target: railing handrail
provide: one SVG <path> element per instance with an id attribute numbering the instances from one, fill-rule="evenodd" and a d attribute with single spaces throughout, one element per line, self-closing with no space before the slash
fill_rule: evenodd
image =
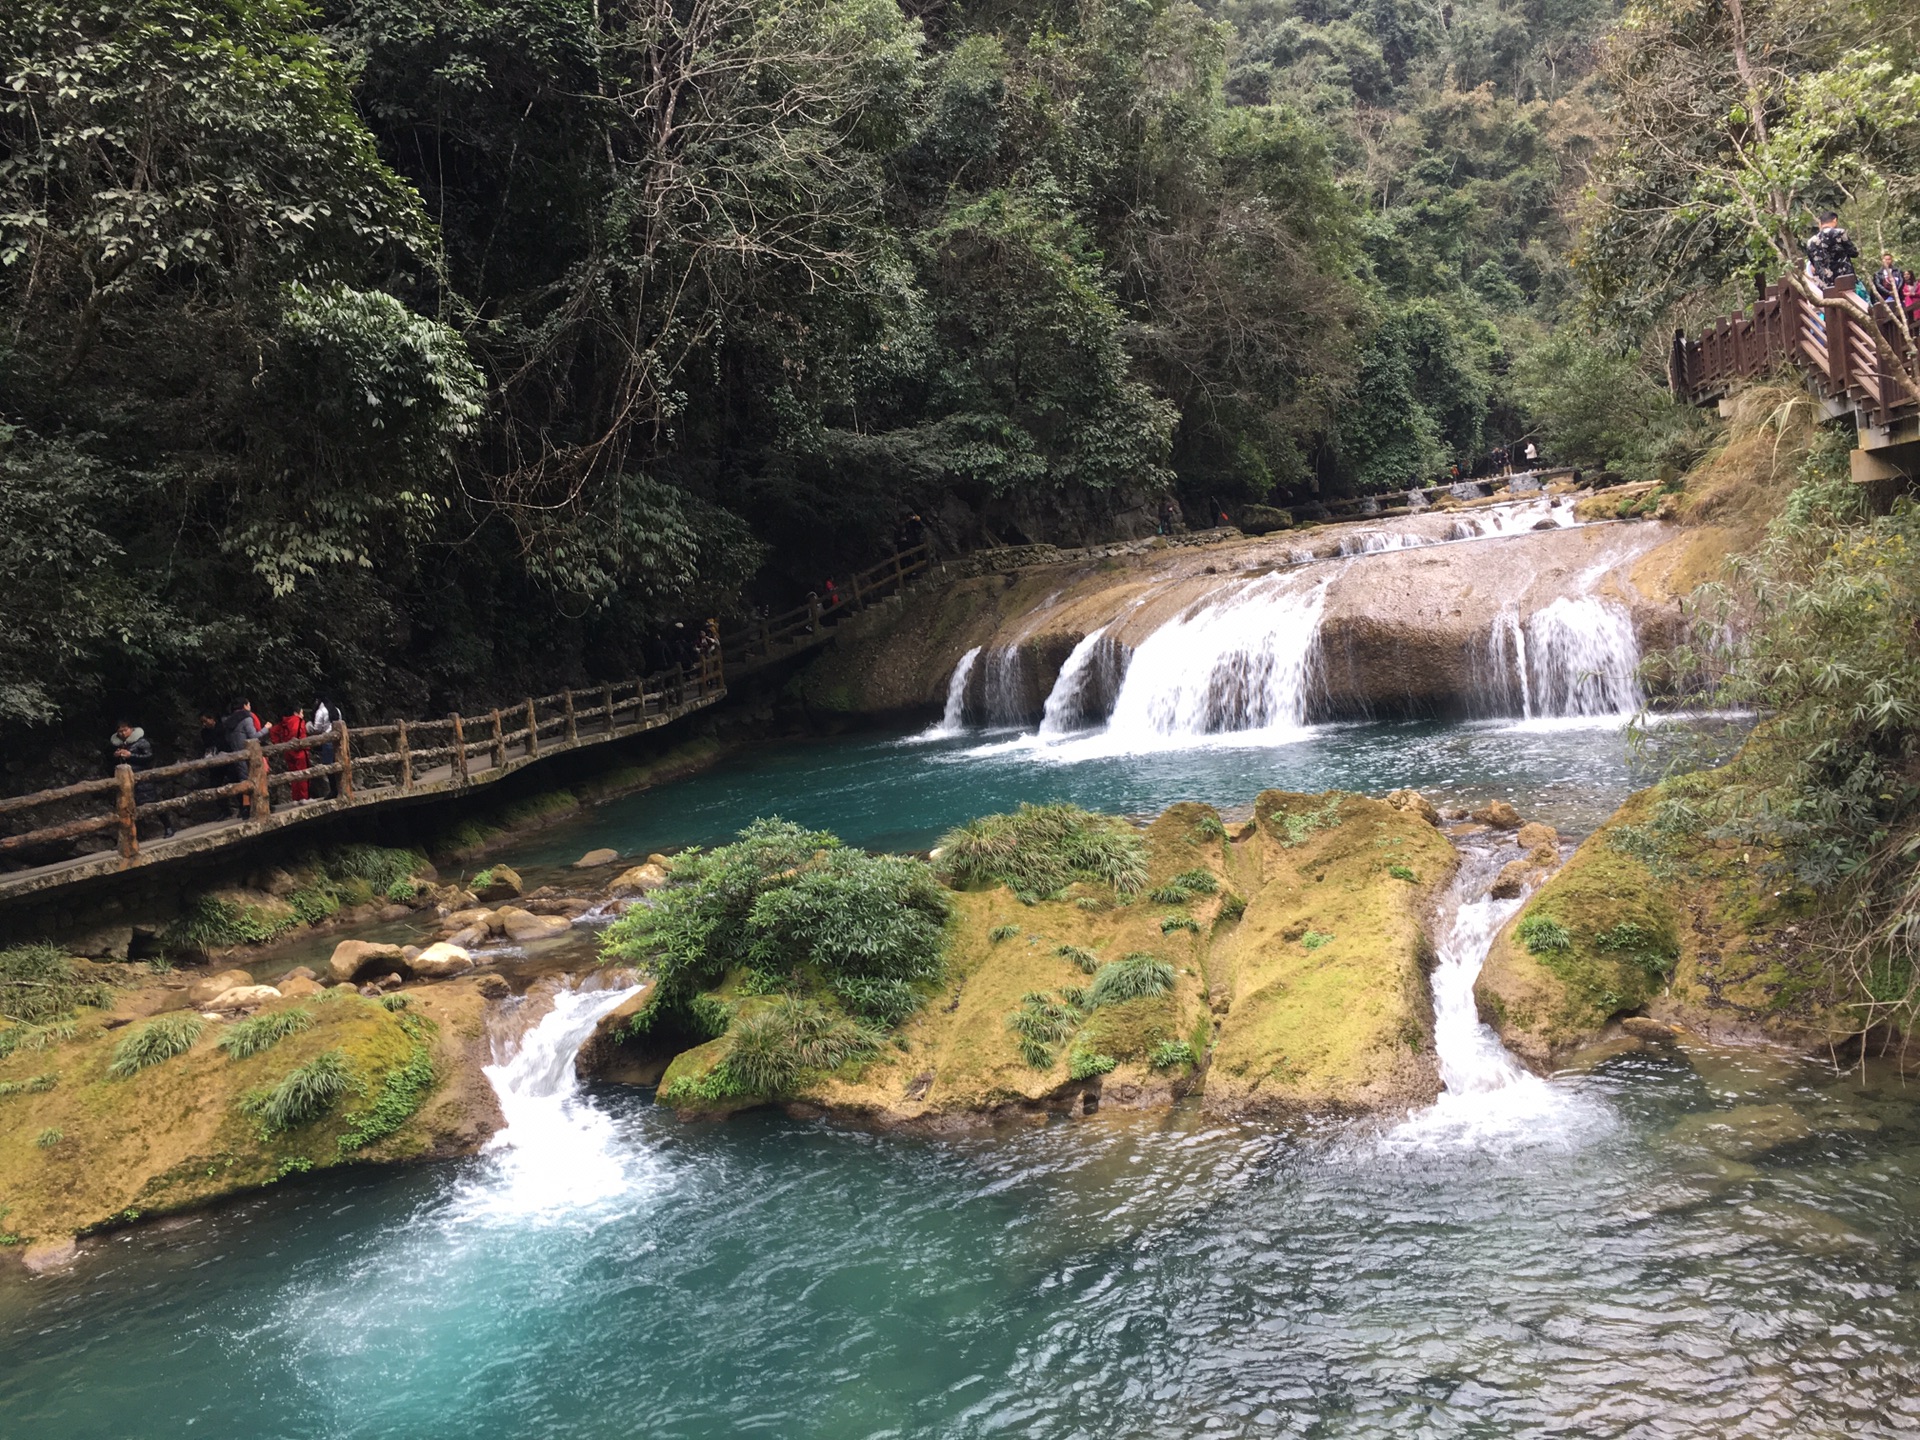
<path id="1" fill-rule="evenodd" d="M 491 752 L 491 762 L 476 769 L 503 774 L 550 751 L 607 740 L 657 725 L 725 695 L 724 659 L 716 652 L 699 658 L 692 667 L 679 666 L 581 690 L 568 688 L 545 697 L 530 697 L 476 716 L 458 714 L 356 728 L 337 720 L 328 728 L 282 741 L 252 740 L 239 751 L 226 751 L 139 770 L 122 762 L 112 775 L 0 800 L 0 816 L 101 796 L 113 796 L 113 809 L 0 837 L 0 854 L 118 829 L 120 869 L 140 863 L 138 821 L 230 796 L 250 796 L 252 821 L 272 815 L 274 790 L 325 778 L 337 778 L 336 801 L 373 803 L 413 793 L 422 779 L 421 763 L 450 762 L 447 780 L 458 787 L 472 782 L 476 753 Z M 229 773 L 244 766 L 246 776 L 165 797 L 140 798 L 155 782 L 211 771 Z M 335 760 L 298 769 L 272 767 L 273 758 L 322 748 L 334 746 Z M 355 789 L 355 765 L 397 772 L 385 783 Z M 450 731 L 449 744 L 415 747 L 411 737 L 438 726 Z M 391 741 L 391 748 L 366 748 L 369 740 Z"/>

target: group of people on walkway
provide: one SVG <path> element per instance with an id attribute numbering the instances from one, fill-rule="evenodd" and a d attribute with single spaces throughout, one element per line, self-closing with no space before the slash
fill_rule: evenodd
<path id="1" fill-rule="evenodd" d="M 342 718 L 337 705 L 321 697 L 310 710 L 295 704 L 277 719 L 263 720 L 245 695 L 235 697 L 223 713 L 209 706 L 199 716 L 198 750 L 201 759 L 210 760 L 225 756 L 244 756 L 249 743 L 277 746 L 310 739 L 314 744 L 277 753 L 269 759 L 270 767 L 299 777 L 289 783 L 290 800 L 296 804 L 329 797 L 335 792 L 330 776 L 304 777 L 312 765 L 331 766 L 338 752 L 333 738 Z M 109 735 L 108 771 L 127 765 L 135 774 L 135 804 L 150 804 L 158 799 L 156 781 L 141 778 L 155 763 L 153 744 L 143 728 L 123 718 Z M 212 766 L 198 772 L 196 788 L 211 788 L 225 783 L 244 784 L 248 778 L 248 762 L 242 757 L 226 768 Z M 223 797 L 225 818 L 248 818 L 252 812 L 252 795 L 244 793 Z M 171 810 L 162 820 L 163 837 L 172 837 L 175 827 Z"/>
<path id="2" fill-rule="evenodd" d="M 1839 222 L 1837 213 L 1829 210 L 1820 215 L 1817 228 L 1806 242 L 1806 276 L 1823 290 L 1850 287 L 1864 307 L 1884 305 L 1903 321 L 1910 334 L 1920 322 L 1920 277 L 1898 264 L 1892 251 L 1882 251 L 1879 266 L 1866 277 L 1859 275 L 1855 262 L 1861 258 L 1860 250 Z"/>

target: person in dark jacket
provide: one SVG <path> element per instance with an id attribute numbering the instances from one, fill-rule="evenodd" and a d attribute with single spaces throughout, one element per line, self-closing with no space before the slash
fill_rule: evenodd
<path id="1" fill-rule="evenodd" d="M 122 764 L 130 766 L 137 777 L 152 768 L 154 761 L 152 746 L 142 727 L 133 726 L 129 720 L 122 719 L 109 737 L 110 769 L 116 770 Z M 134 797 L 136 805 L 152 804 L 158 797 L 155 782 L 136 779 Z M 164 837 L 171 838 L 174 828 L 169 817 L 162 820 Z"/>
<path id="2" fill-rule="evenodd" d="M 221 721 L 224 746 L 228 754 L 243 754 L 248 743 L 263 740 L 268 732 L 252 711 L 249 699 L 240 696 L 234 700 L 231 710 Z M 237 796 L 238 803 L 229 807 L 229 815 L 251 816 L 251 795 Z M 247 763 L 243 760 L 235 765 L 230 777 L 234 783 L 243 783 L 249 778 Z"/>
<path id="3" fill-rule="evenodd" d="M 1840 224 L 1836 212 L 1828 211 L 1820 215 L 1818 228 L 1806 243 L 1808 260 L 1816 278 L 1828 289 L 1853 285 L 1855 281 L 1854 261 L 1860 252 Z"/>

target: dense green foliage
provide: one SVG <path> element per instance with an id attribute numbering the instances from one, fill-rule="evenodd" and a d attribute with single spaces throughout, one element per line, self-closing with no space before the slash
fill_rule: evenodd
<path id="1" fill-rule="evenodd" d="M 936 864 L 941 874 L 959 888 L 1004 884 L 1029 901 L 1055 896 L 1075 881 L 1106 885 L 1122 896 L 1139 892 L 1147 880 L 1146 846 L 1142 836 L 1123 820 L 1096 814 L 1064 802 L 1041 805 L 1024 804 L 1014 813 L 985 816 L 962 824 L 942 837 Z"/>
<path id="2" fill-rule="evenodd" d="M 0 740 L 45 756 L 54 726 L 133 708 L 165 744 L 240 688 L 277 709 L 324 686 L 356 716 L 436 710 L 633 672 L 662 620 L 796 598 L 830 572 L 876 558 L 912 510 L 950 547 L 1138 528 L 1167 488 L 1192 512 L 1409 483 L 1524 427 L 1503 373 L 1565 297 L 1558 214 L 1595 125 L 1582 89 L 1608 0 L 1460 0 L 1442 13 L 1401 0 L 1024 0 L 967 9 L 867 0 L 468 4 L 452 0 L 106 0 L 81 8 L 28 0 L 0 16 L 0 544 Z"/>
<path id="3" fill-rule="evenodd" d="M 720 986 L 730 972 L 741 971 L 749 994 L 791 993 L 798 999 L 824 992 L 852 1014 L 883 1025 L 896 1024 L 920 1004 L 926 987 L 942 975 L 947 899 L 925 864 L 898 856 L 871 856 L 842 846 L 835 836 L 767 818 L 743 830 L 737 843 L 707 852 L 687 851 L 670 862 L 670 884 L 610 926 L 602 946 L 607 956 L 644 967 L 657 978 L 650 1014 L 685 1016 L 696 995 Z"/>

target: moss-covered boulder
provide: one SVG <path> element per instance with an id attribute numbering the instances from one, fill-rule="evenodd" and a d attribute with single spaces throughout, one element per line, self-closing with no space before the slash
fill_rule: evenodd
<path id="1" fill-rule="evenodd" d="M 344 992 L 274 1004 L 249 1021 L 208 1021 L 184 1009 L 155 1009 L 160 991 L 185 999 L 157 977 L 114 994 L 110 1009 L 82 1009 L 59 1023 L 0 1032 L 0 1233 L 13 1243 L 48 1241 L 148 1215 L 178 1210 L 304 1172 L 352 1162 L 434 1158 L 472 1151 L 500 1124 L 497 1106 L 484 1076 L 483 998 L 469 981 L 409 993 L 402 1009 Z M 259 1103 L 293 1072 L 316 1063 L 343 1073 L 346 1085 L 312 1121 L 269 1131 Z M 220 1043 L 240 1027 L 296 1011 L 304 1018 L 281 1026 L 258 1048 Z"/>
<path id="2" fill-rule="evenodd" d="M 1713 772 L 1665 782 L 1631 796 L 1532 897 L 1494 940 L 1475 989 L 1481 1015 L 1519 1056 L 1541 1069 L 1599 1038 L 1612 1020 L 1641 1013 L 1679 1025 L 1696 1034 L 1736 1041 L 1767 1040 L 1813 1049 L 1854 1028 L 1851 1018 L 1834 1010 L 1802 931 L 1813 898 L 1772 875 L 1752 848 L 1706 839 L 1699 826 L 1678 833 L 1663 820 L 1674 803 L 1694 804 L 1721 779 Z"/>
<path id="3" fill-rule="evenodd" d="M 1434 893 L 1450 879 L 1458 860 L 1452 845 L 1415 807 L 1342 794 L 1306 795 L 1269 791 L 1257 798 L 1255 820 L 1233 843 L 1230 876 L 1247 897 L 1244 914 L 1211 954 L 1209 971 L 1218 1029 L 1204 1089 L 1207 1109 L 1228 1113 L 1349 1112 L 1424 1104 L 1440 1090 L 1431 1044 L 1430 949 L 1422 919 Z"/>

